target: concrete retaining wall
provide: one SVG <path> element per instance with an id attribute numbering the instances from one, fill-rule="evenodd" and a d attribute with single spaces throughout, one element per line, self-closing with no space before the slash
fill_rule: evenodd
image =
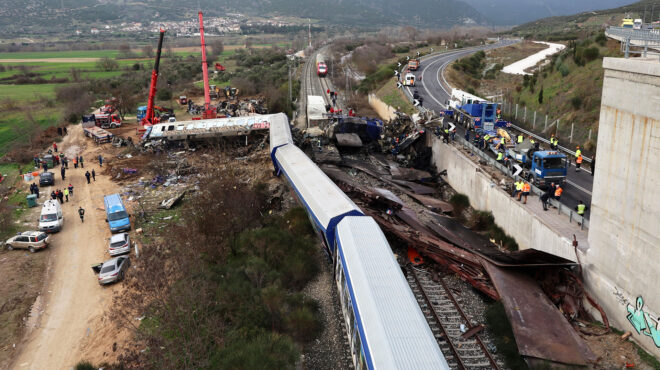
<path id="1" fill-rule="evenodd" d="M 520 249 L 535 248 L 574 261 L 576 258 L 572 242 L 567 236 L 560 235 L 545 224 L 527 209 L 527 206 L 517 201 L 495 183 L 488 174 L 482 172 L 478 165 L 455 147 L 442 143 L 440 139 L 434 138 L 432 147 L 434 164 L 439 171 L 446 169 L 447 173 L 446 179 L 455 190 L 468 196 L 472 207 L 479 210 L 492 212 L 496 222 L 506 233 L 516 239 Z M 528 203 L 539 202 L 539 198 L 529 196 Z"/>
<path id="2" fill-rule="evenodd" d="M 597 158 L 592 200 L 589 239 L 590 249 L 587 254 L 587 283 L 590 290 L 594 292 L 607 312 L 611 322 L 623 330 L 631 331 L 641 346 L 660 357 L 660 290 L 656 273 L 660 271 L 660 154 L 660 64 L 656 58 L 646 60 L 640 59 L 605 58 L 604 63 L 605 72 L 600 117 Z"/>
<path id="3" fill-rule="evenodd" d="M 373 94 L 369 94 L 368 99 L 369 104 L 380 117 L 382 120 L 387 121 L 392 120 L 396 118 L 395 112 L 396 110 L 392 107 L 388 105 L 377 97 L 377 96 Z"/>

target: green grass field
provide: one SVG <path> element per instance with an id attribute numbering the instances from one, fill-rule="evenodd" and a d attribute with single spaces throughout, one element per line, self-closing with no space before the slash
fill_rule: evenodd
<path id="1" fill-rule="evenodd" d="M 80 51 L 55 51 L 33 52 L 6 52 L 0 53 L 0 59 L 35 59 L 58 58 L 98 58 L 107 57 L 114 58 L 119 54 L 118 50 L 82 50 Z"/>

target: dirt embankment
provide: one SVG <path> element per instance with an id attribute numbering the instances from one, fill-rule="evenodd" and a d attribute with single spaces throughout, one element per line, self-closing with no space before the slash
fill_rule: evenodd
<path id="1" fill-rule="evenodd" d="M 40 252 L 33 257 L 40 258 L 48 254 L 50 260 L 41 295 L 34 306 L 32 315 L 27 322 L 23 338 L 17 345 L 17 356 L 4 367 L 23 369 L 68 369 L 82 359 L 88 359 L 96 363 L 115 360 L 118 353 L 113 353 L 113 343 L 120 341 L 128 335 L 108 323 L 103 313 L 112 309 L 112 295 L 121 291 L 121 284 L 100 287 L 90 266 L 108 259 L 107 245 L 110 235 L 103 209 L 103 195 L 120 192 L 120 187 L 103 174 L 95 157 L 112 147 L 106 146 L 96 146 L 82 136 L 82 127 L 70 125 L 69 134 L 59 146 L 70 158 L 81 154 L 85 159 L 85 168 L 74 169 L 71 161 L 64 182 L 57 172 L 55 189 L 62 189 L 70 183 L 74 186 L 74 195 L 63 204 L 64 226 L 62 231 L 51 236 L 52 240 L 50 248 Z M 96 180 L 87 185 L 84 173 L 92 168 L 96 169 Z M 84 224 L 80 221 L 77 212 L 79 205 L 86 210 Z M 52 189 L 42 189 L 48 195 Z M 15 258 L 10 254 L 5 254 L 9 258 Z"/>

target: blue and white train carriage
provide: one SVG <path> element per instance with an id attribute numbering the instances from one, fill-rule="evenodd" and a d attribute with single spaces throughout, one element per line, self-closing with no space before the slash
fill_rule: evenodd
<path id="1" fill-rule="evenodd" d="M 313 225 L 319 234 L 334 262 L 334 272 L 355 369 L 450 369 L 397 262 L 383 233 L 371 217 L 364 216 L 361 210 L 292 142 L 288 121 L 273 123 L 270 128 L 270 150 L 276 173 L 285 175 L 306 210 Z"/>

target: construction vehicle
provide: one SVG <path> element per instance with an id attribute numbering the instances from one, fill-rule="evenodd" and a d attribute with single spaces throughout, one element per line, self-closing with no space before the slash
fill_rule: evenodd
<path id="1" fill-rule="evenodd" d="M 154 115 L 154 119 L 159 122 L 163 122 L 168 121 L 170 117 L 175 117 L 174 109 L 170 108 L 166 108 L 158 106 L 154 106 L 152 110 Z M 143 120 L 146 116 L 148 106 L 139 106 L 137 112 L 137 120 Z"/>
<path id="2" fill-rule="evenodd" d="M 221 64 L 216 62 L 214 66 L 215 70 L 215 71 L 222 72 L 226 70 L 226 68 L 222 65 Z"/>
<path id="3" fill-rule="evenodd" d="M 204 107 L 202 114 L 202 119 L 209 119 L 216 118 L 217 114 L 217 111 L 215 107 L 211 107 L 210 102 L 209 82 L 208 75 L 208 68 L 206 54 L 206 48 L 204 36 L 203 15 L 202 11 L 199 11 L 198 14 L 199 20 L 200 36 L 201 42 L 202 64 L 203 73 L 204 91 L 205 100 Z"/>
<path id="4" fill-rule="evenodd" d="M 420 65 L 420 60 L 418 59 L 411 59 L 408 63 L 408 70 L 412 71 L 416 71 L 419 69 Z"/>
<path id="5" fill-rule="evenodd" d="M 116 128 L 120 127 L 122 123 L 119 114 L 115 113 L 98 113 L 96 114 L 82 115 L 82 123 L 85 124 L 89 123 L 91 125 L 103 128 Z"/>
<path id="6" fill-rule="evenodd" d="M 621 27 L 626 28 L 633 28 L 634 24 L 634 22 L 631 16 L 627 14 L 622 21 Z"/>
<path id="7" fill-rule="evenodd" d="M 144 116 L 140 119 L 140 123 L 142 127 L 138 130 L 143 132 L 145 130 L 145 126 L 149 126 L 160 122 L 160 118 L 155 115 L 154 108 L 154 104 L 159 71 L 159 64 L 162 50 L 162 46 L 165 30 L 160 29 L 159 39 L 155 62 L 151 77 L 151 82 L 147 105 L 145 108 Z"/>
<path id="8" fill-rule="evenodd" d="M 453 89 L 450 99 L 447 103 L 452 112 L 446 111 L 444 115 L 450 115 L 455 117 L 458 123 L 477 130 L 492 131 L 502 127 L 506 127 L 509 123 L 498 118 L 498 104 L 468 93 L 458 89 Z"/>

